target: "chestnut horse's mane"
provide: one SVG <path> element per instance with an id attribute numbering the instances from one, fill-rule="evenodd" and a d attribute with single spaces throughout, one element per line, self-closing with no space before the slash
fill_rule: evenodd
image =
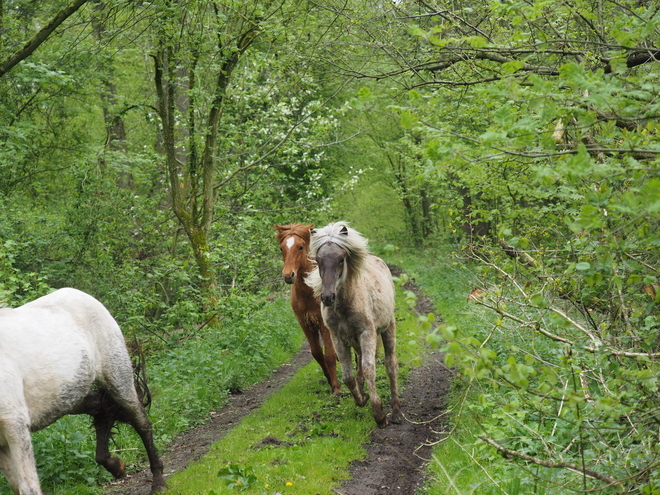
<path id="1" fill-rule="evenodd" d="M 309 244 L 310 240 L 310 229 L 313 228 L 313 224 L 304 224 L 295 223 L 287 225 L 276 225 L 277 233 L 277 239 L 278 243 L 282 243 L 285 238 L 291 235 L 295 235 L 299 237 Z"/>

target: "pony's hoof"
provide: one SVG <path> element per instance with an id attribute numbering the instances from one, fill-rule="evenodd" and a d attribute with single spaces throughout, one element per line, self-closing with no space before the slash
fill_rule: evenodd
<path id="1" fill-rule="evenodd" d="M 404 419 L 403 414 L 401 411 L 393 411 L 390 418 L 390 421 L 395 424 L 400 424 L 402 423 Z"/>
<path id="2" fill-rule="evenodd" d="M 107 462 L 103 463 L 102 464 L 111 475 L 116 479 L 120 479 L 126 476 L 126 466 L 124 462 L 119 458 L 114 456 L 109 458 Z"/>
<path id="3" fill-rule="evenodd" d="M 151 492 L 151 495 L 156 495 L 154 494 L 162 493 L 166 491 L 166 486 L 163 480 L 162 482 L 152 484 Z"/>
<path id="4" fill-rule="evenodd" d="M 368 397 L 370 396 L 366 393 L 363 394 L 363 399 L 361 402 L 356 399 L 355 402 L 357 406 L 361 407 L 365 407 L 368 402 L 370 397 Z"/>
<path id="5" fill-rule="evenodd" d="M 388 419 L 386 415 L 385 414 L 381 420 L 380 420 L 377 418 L 375 418 L 378 428 L 380 428 L 381 429 L 386 427 L 389 423 Z"/>

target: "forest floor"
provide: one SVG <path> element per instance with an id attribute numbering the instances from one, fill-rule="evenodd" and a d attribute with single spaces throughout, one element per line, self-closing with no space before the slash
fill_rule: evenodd
<path id="1" fill-rule="evenodd" d="M 437 440 L 445 424 L 445 401 L 453 374 L 445 365 L 440 352 L 429 349 L 420 366 L 411 370 L 405 382 L 401 384 L 401 398 L 406 421 L 373 431 L 370 441 L 363 446 L 368 453 L 362 460 L 356 461 L 350 466 L 350 479 L 334 489 L 337 495 L 376 495 L 396 493 L 404 495 L 414 495 L 423 484 L 425 473 L 424 466 L 430 460 L 431 448 L 429 444 Z M 299 368 L 307 364 L 311 358 L 308 346 L 303 346 L 300 352 L 288 363 L 281 366 L 267 379 L 233 396 L 225 407 L 211 414 L 211 419 L 206 423 L 182 434 L 174 440 L 162 454 L 166 475 L 181 471 L 208 452 L 210 446 L 221 438 L 245 416 L 261 406 L 268 397 L 279 390 L 295 373 Z M 150 470 L 144 469 L 109 485 L 105 491 L 109 495 L 147 495 L 150 491 Z M 404 288 L 418 294 L 416 312 L 425 315 L 433 311 L 431 301 L 421 294 L 418 287 L 409 282 Z M 390 267 L 395 275 L 400 271 L 394 267 Z"/>

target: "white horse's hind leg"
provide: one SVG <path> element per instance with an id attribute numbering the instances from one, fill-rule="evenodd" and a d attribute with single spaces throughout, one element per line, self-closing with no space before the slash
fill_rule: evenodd
<path id="1" fill-rule="evenodd" d="M 125 358 L 130 366 L 121 368 L 123 372 L 114 373 L 107 384 L 107 391 L 115 401 L 122 408 L 125 418 L 121 419 L 131 425 L 140 436 L 147 453 L 153 477 L 152 488 L 152 494 L 165 490 L 165 483 L 163 475 L 163 465 L 158 454 L 153 440 L 152 427 L 144 407 L 140 401 L 133 381 L 132 366 L 125 350 Z M 124 370 L 131 370 L 130 373 Z"/>
<path id="2" fill-rule="evenodd" d="M 42 495 L 35 463 L 30 433 L 26 421 L 16 420 L 10 422 L 0 420 L 0 431 L 3 435 L 6 446 L 0 447 L 0 470 L 5 476 L 15 494 L 20 495 Z"/>
<path id="3" fill-rule="evenodd" d="M 152 427 L 145 410 L 141 403 L 138 401 L 135 407 L 127 408 L 126 411 L 130 419 L 129 423 L 137 432 L 141 438 L 147 453 L 150 463 L 150 467 L 153 477 L 151 493 L 156 493 L 164 490 L 166 486 L 163 475 L 163 465 L 157 452 L 153 439 Z"/>

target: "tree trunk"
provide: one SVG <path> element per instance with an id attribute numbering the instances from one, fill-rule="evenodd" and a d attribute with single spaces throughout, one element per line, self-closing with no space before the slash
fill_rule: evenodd
<path id="1" fill-rule="evenodd" d="M 189 94 L 194 94 L 197 55 L 193 56 L 189 66 L 184 66 L 182 61 L 177 59 L 172 43 L 163 37 L 158 53 L 154 56 L 155 70 L 155 83 L 163 137 L 162 141 L 169 181 L 172 209 L 188 238 L 201 280 L 203 294 L 208 304 L 212 305 L 218 300 L 216 272 L 210 255 L 211 251 L 209 239 L 216 199 L 216 157 L 218 128 L 225 96 L 232 74 L 242 54 L 249 48 L 259 32 L 258 23 L 247 23 L 243 33 L 238 36 L 234 49 L 229 50 L 219 42 L 218 53 L 225 55 L 217 71 L 212 101 L 205 124 L 199 131 L 204 137 L 204 146 L 199 158 L 194 141 L 197 123 L 195 114 L 200 108 L 195 108 L 196 100 L 183 95 L 187 88 Z M 187 126 L 177 125 L 177 109 L 187 116 Z M 185 141 L 188 146 L 180 147 L 177 139 Z"/>

